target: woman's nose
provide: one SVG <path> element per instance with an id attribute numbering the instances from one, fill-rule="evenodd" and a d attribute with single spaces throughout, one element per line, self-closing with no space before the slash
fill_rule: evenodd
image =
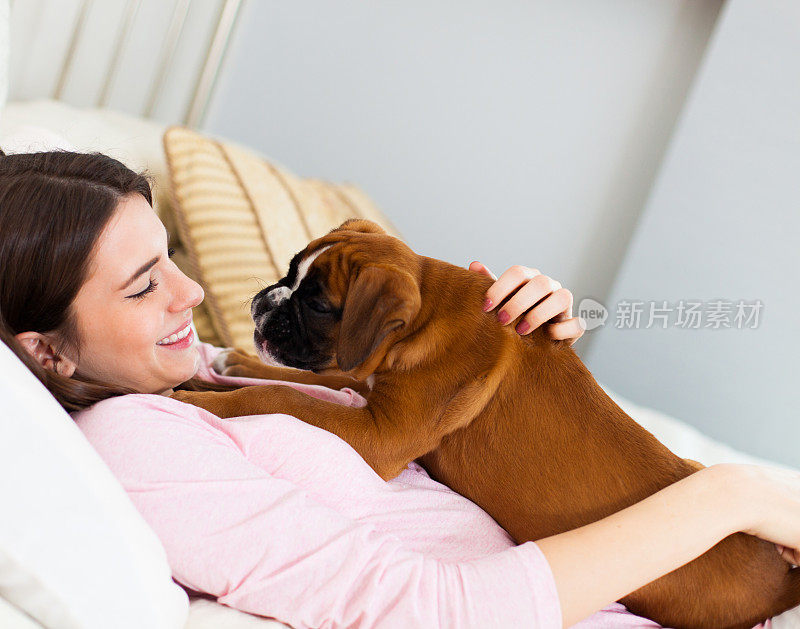
<path id="1" fill-rule="evenodd" d="M 174 295 L 171 309 L 178 312 L 193 308 L 200 304 L 204 298 L 204 292 L 202 286 L 181 272 L 179 281 L 178 288 Z"/>

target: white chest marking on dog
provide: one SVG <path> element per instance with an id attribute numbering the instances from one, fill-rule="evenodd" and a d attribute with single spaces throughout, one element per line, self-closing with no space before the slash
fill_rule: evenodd
<path id="1" fill-rule="evenodd" d="M 328 245 L 314 252 L 299 263 L 294 284 L 291 289 L 284 286 L 278 287 L 269 292 L 269 296 L 275 306 L 279 305 L 289 298 L 293 292 L 297 289 L 307 273 L 310 266 L 318 256 L 328 249 L 332 245 Z"/>

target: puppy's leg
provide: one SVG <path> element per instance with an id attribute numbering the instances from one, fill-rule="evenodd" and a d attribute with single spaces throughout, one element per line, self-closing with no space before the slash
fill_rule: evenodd
<path id="1" fill-rule="evenodd" d="M 255 385 L 224 392 L 175 391 L 170 397 L 205 409 L 221 418 L 237 417 L 258 414 L 285 413 L 337 435 L 355 449 L 381 478 L 388 480 L 398 475 L 412 460 L 430 451 L 436 445 L 423 438 L 409 439 L 406 433 L 413 414 L 406 414 L 405 409 L 393 409 L 395 416 L 387 418 L 375 415 L 369 407 L 355 408 L 314 398 L 288 386 L 274 385 Z"/>
<path id="2" fill-rule="evenodd" d="M 223 376 L 246 377 L 320 385 L 339 390 L 344 387 L 349 387 L 366 397 L 370 391 L 369 387 L 365 382 L 343 375 L 324 375 L 298 369 L 268 365 L 264 363 L 257 356 L 237 348 L 224 350 L 217 355 L 212 364 L 212 369 Z"/>

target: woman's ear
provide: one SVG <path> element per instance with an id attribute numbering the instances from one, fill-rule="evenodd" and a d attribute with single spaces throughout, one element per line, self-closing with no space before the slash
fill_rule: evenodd
<path id="1" fill-rule="evenodd" d="M 77 365 L 65 356 L 58 354 L 50 339 L 41 333 L 33 332 L 24 332 L 16 335 L 17 342 L 32 356 L 34 360 L 44 368 L 55 372 L 66 377 L 71 377 L 75 372 Z"/>

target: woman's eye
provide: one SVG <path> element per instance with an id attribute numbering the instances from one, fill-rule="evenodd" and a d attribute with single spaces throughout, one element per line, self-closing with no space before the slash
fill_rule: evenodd
<path id="1" fill-rule="evenodd" d="M 130 296 L 130 298 L 139 299 L 143 298 L 149 293 L 155 290 L 158 285 L 157 281 L 151 280 L 147 288 L 141 292 Z"/>
<path id="2" fill-rule="evenodd" d="M 151 280 L 147 288 L 139 293 L 129 296 L 129 298 L 137 299 L 141 299 L 145 297 L 149 293 L 153 292 L 158 285 L 158 282 L 154 280 Z M 168 248 L 168 257 L 171 258 L 175 252 L 175 248 Z"/>

